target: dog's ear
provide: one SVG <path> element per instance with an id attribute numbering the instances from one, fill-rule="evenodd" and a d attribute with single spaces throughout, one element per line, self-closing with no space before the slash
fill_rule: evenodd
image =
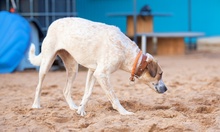
<path id="1" fill-rule="evenodd" d="M 147 59 L 146 60 L 148 63 L 147 67 L 148 71 L 151 76 L 151 77 L 155 77 L 157 73 L 158 66 L 157 62 L 154 61 L 153 56 L 147 53 L 146 56 L 147 54 Z"/>
<path id="2" fill-rule="evenodd" d="M 149 64 L 149 62 L 153 61 L 153 56 L 151 54 L 147 53 L 146 52 L 147 59 L 146 60 Z"/>

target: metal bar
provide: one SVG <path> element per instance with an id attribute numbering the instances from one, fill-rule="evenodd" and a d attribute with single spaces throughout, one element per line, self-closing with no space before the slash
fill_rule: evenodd
<path id="1" fill-rule="evenodd" d="M 34 18 L 33 13 L 34 12 L 33 9 L 33 0 L 30 0 L 30 18 Z"/>
<path id="2" fill-rule="evenodd" d="M 153 38 L 153 54 L 156 54 L 157 52 L 157 45 L 158 41 L 157 37 L 153 37 L 152 40 Z"/>
<path id="3" fill-rule="evenodd" d="M 134 30 L 134 42 L 138 43 L 137 42 L 137 35 L 136 37 L 137 30 L 137 26 L 136 28 L 137 24 L 136 26 L 137 20 L 136 7 L 136 0 L 134 0 L 133 5 L 133 22 L 134 26 L 133 24 Z"/>
<path id="4" fill-rule="evenodd" d="M 144 35 L 142 35 L 141 38 L 141 46 L 143 54 L 146 54 L 147 48 L 147 37 Z"/>
<path id="5" fill-rule="evenodd" d="M 30 16 L 32 14 L 34 16 L 54 16 L 52 15 L 59 16 L 66 16 L 67 14 L 70 15 L 77 15 L 75 14 L 77 13 L 73 12 L 74 13 L 70 12 L 69 13 L 63 12 L 49 13 L 50 12 L 46 13 L 35 12 L 31 13 L 19 13 L 23 16 Z"/>
<path id="6" fill-rule="evenodd" d="M 71 4 L 70 6 L 70 0 L 66 0 L 66 10 L 67 16 L 69 16 L 68 13 L 70 13 L 70 8 Z"/>
<path id="7" fill-rule="evenodd" d="M 43 31 L 47 31 L 47 27 L 42 27 L 41 30 Z"/>
<path id="8" fill-rule="evenodd" d="M 17 11 L 21 10 L 20 9 L 20 1 L 18 0 L 16 0 L 17 6 Z"/>
<path id="9" fill-rule="evenodd" d="M 55 0 L 52 0 L 52 21 L 56 20 L 55 19 Z"/>
<path id="10" fill-rule="evenodd" d="M 16 10 L 17 7 L 15 1 L 13 0 L 11 0 L 12 7 Z"/>
<path id="11" fill-rule="evenodd" d="M 191 0 L 188 0 L 188 31 L 191 32 L 192 31 L 191 22 L 191 17 L 192 19 L 191 14 Z M 191 38 L 187 38 L 189 39 L 189 44 L 188 47 L 189 45 L 189 50 L 192 50 L 192 39 Z"/>
<path id="12" fill-rule="evenodd" d="M 9 0 L 6 0 L 6 10 L 9 11 L 10 7 L 10 5 Z"/>
<path id="13" fill-rule="evenodd" d="M 72 8 L 73 8 L 72 12 L 74 13 L 76 13 L 76 1 L 74 0 L 72 0 Z M 77 14 L 73 15 L 75 16 Z"/>
<path id="14" fill-rule="evenodd" d="M 49 0 L 45 0 L 45 14 L 48 14 L 49 9 L 48 8 L 48 4 L 49 6 L 48 1 Z M 45 15 L 46 19 L 45 17 L 45 26 L 48 27 L 49 25 L 49 16 L 47 15 Z M 51 13 L 51 15 L 52 15 L 52 14 Z"/>

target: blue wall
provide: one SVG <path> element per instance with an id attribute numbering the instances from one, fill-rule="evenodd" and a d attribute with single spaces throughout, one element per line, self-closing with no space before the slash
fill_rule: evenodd
<path id="1" fill-rule="evenodd" d="M 197 30 L 205 32 L 207 36 L 213 36 L 220 35 L 220 0 L 208 0 L 210 1 L 204 0 L 192 0 L 192 29 L 197 31 Z"/>
<path id="2" fill-rule="evenodd" d="M 77 0 L 77 12 L 79 17 L 81 17 L 95 21 L 103 22 L 107 24 L 115 25 L 118 26 L 124 33 L 126 30 L 126 18 L 124 17 L 110 17 L 107 15 L 108 13 L 117 12 L 128 12 L 132 11 L 133 7 L 133 1 L 131 0 Z"/>
<path id="3" fill-rule="evenodd" d="M 220 35 L 220 0 L 191 0 L 191 24 L 189 26 L 188 6 L 188 0 L 137 0 L 137 13 L 143 5 L 147 4 L 151 7 L 153 12 L 170 13 L 173 15 L 169 17 L 154 17 L 154 31 L 160 32 L 179 31 L 188 31 L 190 27 L 192 31 L 205 32 L 207 36 L 213 36 Z M 87 18 L 88 19 L 118 26 L 123 32 L 126 32 L 126 21 L 125 17 L 111 17 L 107 16 L 108 13 L 119 12 L 133 12 L 133 0 L 77 0 L 77 10 L 79 17 Z"/>

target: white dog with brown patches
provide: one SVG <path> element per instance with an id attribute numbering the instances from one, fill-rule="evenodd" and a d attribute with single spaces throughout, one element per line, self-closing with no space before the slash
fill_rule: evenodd
<path id="1" fill-rule="evenodd" d="M 42 83 L 56 56 L 60 56 L 65 66 L 67 74 L 67 84 L 63 91 L 66 101 L 71 109 L 76 109 L 78 114 L 82 116 L 86 115 L 85 106 L 89 99 L 94 85 L 97 80 L 115 109 L 122 115 L 130 115 L 132 112 L 127 111 L 120 103 L 114 92 L 114 91 L 110 82 L 110 74 L 119 69 L 132 73 L 130 79 L 133 82 L 135 77 L 143 81 L 148 85 L 153 88 L 159 93 L 164 93 L 167 89 L 162 80 L 162 71 L 160 67 L 150 54 L 143 55 L 137 45 L 122 33 L 117 27 L 108 25 L 102 23 L 94 22 L 80 18 L 65 18 L 54 21 L 49 27 L 47 35 L 43 42 L 41 52 L 37 57 L 35 54 L 35 48 L 32 43 L 29 53 L 29 60 L 33 65 L 40 66 L 39 75 L 39 81 L 36 89 L 35 98 L 32 108 L 40 108 L 40 98 Z M 86 81 L 85 92 L 79 107 L 76 106 L 71 97 L 71 93 L 72 83 L 74 80 L 78 71 L 78 64 L 88 68 L 88 73 Z"/>

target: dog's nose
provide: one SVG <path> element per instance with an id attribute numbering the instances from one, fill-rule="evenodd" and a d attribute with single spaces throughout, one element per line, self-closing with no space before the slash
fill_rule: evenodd
<path id="1" fill-rule="evenodd" d="M 155 89 L 156 89 L 158 93 L 163 93 L 167 91 L 167 88 L 164 84 L 162 80 L 160 81 L 159 82 L 156 86 L 155 84 Z"/>
<path id="2" fill-rule="evenodd" d="M 165 86 L 157 87 L 156 88 L 157 92 L 160 93 L 165 93 L 167 91 L 167 87 L 164 85 Z"/>
<path id="3" fill-rule="evenodd" d="M 162 87 L 163 91 L 162 89 L 163 93 L 167 91 L 167 87 L 164 85 L 163 89 Z"/>

